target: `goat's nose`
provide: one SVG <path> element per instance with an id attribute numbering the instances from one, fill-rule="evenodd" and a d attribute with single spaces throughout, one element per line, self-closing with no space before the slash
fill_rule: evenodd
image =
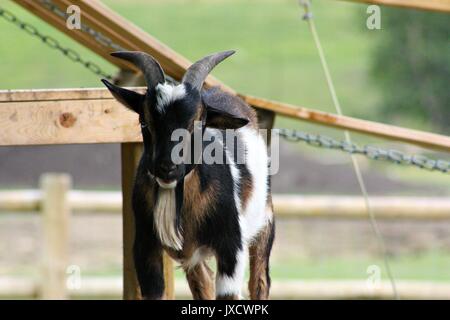
<path id="1" fill-rule="evenodd" d="M 162 162 L 160 166 L 162 170 L 163 170 L 168 173 L 169 173 L 175 170 L 176 169 L 176 165 L 170 162 Z"/>

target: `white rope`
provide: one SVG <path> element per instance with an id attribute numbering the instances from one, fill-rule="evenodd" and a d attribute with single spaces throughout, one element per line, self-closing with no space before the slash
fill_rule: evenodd
<path id="1" fill-rule="evenodd" d="M 384 265 L 390 281 L 394 298 L 399 299 L 395 281 L 392 274 L 383 237 L 379 229 L 372 207 L 371 207 L 367 190 L 360 168 L 355 155 L 351 154 L 352 165 L 362 194 L 364 198 L 365 207 L 368 214 L 371 226 L 379 244 L 379 248 L 383 256 Z M 310 7 L 310 3 L 309 0 L 299 0 L 300 5 L 304 7 L 305 11 L 305 15 L 303 17 L 307 22 L 317 48 L 321 63 L 334 106 L 338 115 L 343 115 L 342 111 L 335 89 L 328 66 L 315 25 Z M 345 140 L 350 144 L 352 143 L 350 134 L 348 130 L 344 131 Z"/>

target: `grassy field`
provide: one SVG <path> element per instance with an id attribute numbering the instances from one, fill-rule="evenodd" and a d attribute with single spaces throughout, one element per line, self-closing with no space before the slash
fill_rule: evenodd
<path id="1" fill-rule="evenodd" d="M 240 91 L 331 111 L 331 104 L 315 48 L 306 23 L 301 20 L 302 11 L 295 1 L 267 1 L 185 1 L 179 0 L 159 1 L 132 1 L 106 0 L 104 2 L 142 28 L 190 59 L 194 60 L 208 53 L 233 48 L 239 52 L 215 71 L 215 75 Z M 378 37 L 376 33 L 367 31 L 364 22 L 364 7 L 352 4 L 323 0 L 314 4 L 317 24 L 337 84 L 337 88 L 347 112 L 368 116 L 378 96 L 377 91 L 368 83 L 367 72 L 371 46 L 375 43 L 370 39 Z M 58 52 L 46 47 L 37 39 L 33 39 L 21 30 L 1 19 L 0 37 L 6 45 L 1 47 L 2 74 L 8 74 L 0 84 L 0 88 L 87 87 L 100 85 L 98 77 L 68 60 Z M 45 34 L 53 36 L 69 47 L 81 52 L 83 57 L 94 60 L 109 72 L 115 72 L 114 68 L 87 51 L 11 2 L 7 1 L 1 4 L 16 14 L 19 18 L 36 26 Z"/>

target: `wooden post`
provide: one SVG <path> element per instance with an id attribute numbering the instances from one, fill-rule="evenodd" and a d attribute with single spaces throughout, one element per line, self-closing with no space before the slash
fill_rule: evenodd
<path id="1" fill-rule="evenodd" d="M 122 175 L 123 217 L 123 299 L 128 300 L 141 299 L 140 289 L 137 280 L 133 258 L 133 246 L 135 233 L 134 218 L 132 207 L 132 191 L 134 178 L 140 157 L 142 153 L 142 144 L 136 143 L 123 143 L 121 146 L 121 159 L 122 167 L 121 171 Z"/>
<path id="2" fill-rule="evenodd" d="M 71 177 L 66 174 L 47 173 L 43 175 L 40 180 L 40 185 L 42 192 L 42 206 L 41 206 L 43 221 L 44 252 L 43 273 L 41 291 L 41 297 L 44 299 L 67 299 L 66 280 L 67 255 L 68 243 L 68 230 L 70 213 L 70 209 L 68 199 L 68 192 L 71 187 Z"/>

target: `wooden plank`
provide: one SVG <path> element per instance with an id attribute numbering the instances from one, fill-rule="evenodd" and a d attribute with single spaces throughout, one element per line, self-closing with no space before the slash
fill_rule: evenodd
<path id="1" fill-rule="evenodd" d="M 68 201 L 68 192 L 71 187 L 71 179 L 70 175 L 64 174 L 46 174 L 41 177 L 40 183 L 43 197 L 42 202 L 43 230 L 43 245 L 44 249 L 43 262 L 43 273 L 41 287 L 41 298 L 46 299 L 67 299 L 66 280 L 66 269 L 68 265 L 68 233 L 70 214 L 70 209 Z"/>
<path id="2" fill-rule="evenodd" d="M 79 0 L 75 2 L 64 0 L 52 0 L 64 12 L 68 5 L 75 4 L 80 7 L 82 14 L 83 22 L 99 31 L 115 43 L 128 50 L 135 50 L 147 52 L 157 59 L 167 74 L 177 80 L 181 80 L 185 71 L 192 63 L 187 59 L 173 50 L 121 16 L 97 0 Z M 109 53 L 114 50 L 95 41 L 94 38 L 86 34 L 80 30 L 71 30 L 66 27 L 66 22 L 41 5 L 39 2 L 32 0 L 13 0 L 18 4 L 86 47 L 120 68 L 137 71 L 135 67 L 128 63 L 110 56 Z M 204 83 L 208 86 L 219 86 L 230 92 L 234 91 L 210 75 Z"/>
<path id="3" fill-rule="evenodd" d="M 310 195 L 306 196 L 274 194 L 273 199 L 276 216 L 280 218 L 329 218 L 358 219 L 367 217 L 363 199 L 355 196 L 338 196 L 328 195 L 318 196 Z M 369 199 L 378 219 L 403 219 L 426 220 L 450 220 L 450 198 L 440 197 L 424 197 L 374 196 Z M 69 192 L 68 199 L 73 214 L 84 213 L 95 214 L 99 213 L 112 214 L 122 213 L 122 193 L 117 191 L 88 191 L 74 190 Z M 0 212 L 27 212 L 39 210 L 41 206 L 42 194 L 40 190 L 13 190 L 9 191 L 0 191 Z"/>
<path id="4" fill-rule="evenodd" d="M 121 105 L 112 98 L 106 99 L 39 101 L 0 103 L 0 125 L 2 129 L 0 133 L 0 146 L 14 145 L 70 144 L 75 143 L 107 143 L 136 142 L 141 141 L 138 116 Z"/>
<path id="5" fill-rule="evenodd" d="M 134 216 L 132 208 L 132 191 L 134 183 L 134 177 L 143 148 L 141 143 L 122 143 L 121 146 L 122 190 L 123 205 L 123 215 L 122 213 L 123 225 L 123 299 L 128 300 L 142 299 L 134 265 L 133 248 L 135 233 Z"/>
<path id="6" fill-rule="evenodd" d="M 96 41 L 94 38 L 80 30 L 72 30 L 68 29 L 64 20 L 55 15 L 50 11 L 41 5 L 39 1 L 31 0 L 13 0 L 24 8 L 37 16 L 43 20 L 56 28 L 65 34 L 110 62 L 120 67 L 127 68 L 131 68 L 130 64 L 126 63 L 122 61 L 113 61 L 118 59 L 113 58 L 109 54 L 111 50 L 106 50 L 106 48 Z"/>
<path id="7" fill-rule="evenodd" d="M 344 279 L 340 280 L 327 279 L 305 280 L 294 279 L 284 280 L 272 279 L 270 299 L 392 299 L 392 291 L 390 283 L 383 280 L 372 288 L 368 286 L 365 280 Z M 450 299 L 450 283 L 421 280 L 396 280 L 397 289 L 402 299 L 424 300 L 442 299 L 446 300 Z M 88 276 L 83 278 L 83 286 L 79 289 L 70 291 L 70 297 L 75 299 L 84 298 L 98 299 L 107 297 L 113 299 L 119 297 L 122 290 L 121 279 L 117 277 L 94 277 Z M 35 296 L 38 285 L 31 279 L 19 277 L 0 276 L 0 298 L 31 298 Z M 191 299 L 192 296 L 185 279 L 177 279 L 175 283 L 175 292 L 183 299 Z M 247 295 L 246 283 L 242 288 L 244 299 Z M 364 275 L 366 270 L 361 270 Z"/>
<path id="8" fill-rule="evenodd" d="M 450 137 L 442 135 L 390 125 L 355 118 L 346 116 L 341 116 L 334 114 L 296 106 L 284 103 L 248 96 L 241 95 L 242 99 L 251 105 L 258 105 L 259 108 L 270 110 L 280 115 L 315 123 L 318 124 L 352 131 L 389 139 L 406 142 L 428 148 L 442 150 L 450 152 Z"/>
<path id="9" fill-rule="evenodd" d="M 450 0 L 339 0 L 342 1 L 346 1 L 362 3 L 373 4 L 387 6 L 393 6 L 397 7 L 414 9 L 435 11 L 442 12 L 450 12 Z"/>
<path id="10" fill-rule="evenodd" d="M 104 143 L 137 142 L 141 141 L 141 137 L 137 115 L 128 110 L 113 99 L 107 89 L 65 89 L 61 90 L 36 90 L 0 91 L 0 125 L 2 129 L 0 133 L 0 146 L 15 145 L 62 144 L 79 143 Z M 442 135 L 399 127 L 345 116 L 341 116 L 278 102 L 247 96 L 241 96 L 250 105 L 258 104 L 263 109 L 273 111 L 280 115 L 311 122 L 322 125 L 345 129 L 379 137 L 406 142 L 429 148 L 450 151 L 450 137 Z M 146 89 L 142 87 L 136 87 L 139 92 Z"/>
<path id="11" fill-rule="evenodd" d="M 367 211 L 362 197 L 350 196 L 310 196 L 288 195 L 274 195 L 274 211 L 277 217 L 290 218 L 324 218 L 363 219 L 367 219 Z M 378 219 L 385 219 L 442 220 L 450 218 L 450 198 L 424 197 L 399 197 L 375 196 L 370 198 L 371 207 Z"/>

